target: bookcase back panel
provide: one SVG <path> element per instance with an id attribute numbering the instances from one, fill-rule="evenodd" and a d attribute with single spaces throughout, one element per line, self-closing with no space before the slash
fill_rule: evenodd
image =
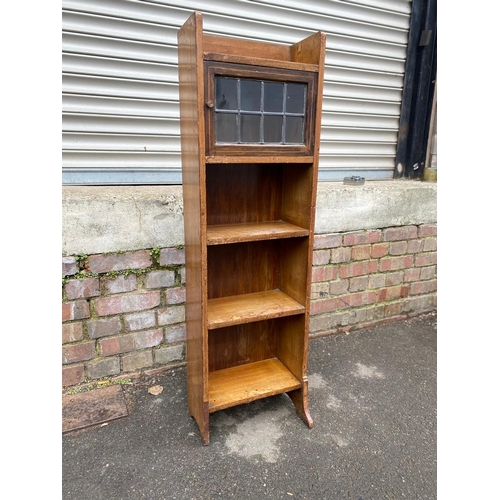
<path id="1" fill-rule="evenodd" d="M 240 243 L 228 245 L 212 246 L 207 247 L 208 257 L 208 299 L 272 290 L 279 288 L 279 241 L 274 240 L 248 243 Z"/>
<path id="2" fill-rule="evenodd" d="M 276 357 L 276 339 L 277 325 L 276 320 L 268 320 L 239 325 L 213 330 L 209 332 L 208 340 L 209 358 L 209 372 Z"/>
<path id="3" fill-rule="evenodd" d="M 215 164 L 207 166 L 206 190 L 207 194 L 207 224 L 211 225 L 280 220 L 280 214 L 282 194 L 282 166 L 265 164 Z"/>
<path id="4" fill-rule="evenodd" d="M 312 164 L 293 163 L 289 164 L 212 164 L 207 166 L 206 181 L 207 225 L 216 225 L 261 222 L 283 220 L 304 228 L 309 228 L 311 220 L 311 201 L 313 185 L 314 169 Z"/>
<path id="5" fill-rule="evenodd" d="M 301 304 L 305 305 L 308 267 L 308 238 L 290 238 L 292 239 L 260 241 L 208 247 L 208 299 L 279 289 Z"/>

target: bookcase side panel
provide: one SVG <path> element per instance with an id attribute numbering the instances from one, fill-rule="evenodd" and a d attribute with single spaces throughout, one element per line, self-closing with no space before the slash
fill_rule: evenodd
<path id="1" fill-rule="evenodd" d="M 202 21 L 200 13 L 193 13 L 178 33 L 179 83 L 181 142 L 186 270 L 186 335 L 188 394 L 188 404 L 190 413 L 197 421 L 204 443 L 208 445 L 209 435 L 208 388 L 207 374 L 206 303 L 206 265 L 204 187 L 204 135 L 202 115 L 203 111 L 202 96 L 203 81 L 201 41 L 202 37 Z"/>
<path id="2" fill-rule="evenodd" d="M 304 228 L 310 229 L 311 225 L 311 208 L 315 173 L 313 164 L 291 164 L 283 166 L 282 199 L 282 206 L 281 211 L 283 220 Z"/>
<path id="3" fill-rule="evenodd" d="M 280 330 L 277 336 L 277 346 L 276 350 L 278 358 L 298 380 L 302 381 L 306 373 L 307 358 L 306 351 L 306 340 L 303 333 L 305 326 L 305 315 L 298 315 L 280 319 Z"/>
<path id="4" fill-rule="evenodd" d="M 301 304 L 306 306 L 307 302 L 307 285 L 309 273 L 308 265 L 309 243 L 309 238 L 298 238 L 280 241 L 279 276 L 279 289 Z"/>

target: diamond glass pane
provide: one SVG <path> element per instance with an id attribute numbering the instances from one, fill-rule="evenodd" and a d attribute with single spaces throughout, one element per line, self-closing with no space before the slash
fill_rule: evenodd
<path id="1" fill-rule="evenodd" d="M 274 115 L 264 115 L 264 143 L 282 143 L 282 137 L 283 117 Z"/>
<path id="2" fill-rule="evenodd" d="M 304 133 L 303 135 L 304 127 L 304 117 L 286 116 L 285 137 L 285 144 L 299 144 L 304 142 Z"/>
<path id="3" fill-rule="evenodd" d="M 253 115 L 244 114 L 242 113 L 240 117 L 241 129 L 241 143 L 260 143 L 260 115 L 251 114 Z"/>
<path id="4" fill-rule="evenodd" d="M 223 143 L 234 143 L 238 142 L 237 131 L 237 114 L 216 113 L 216 141 Z"/>
<path id="5" fill-rule="evenodd" d="M 304 114 L 305 110 L 305 98 L 306 84 L 297 84 L 291 83 L 287 84 L 286 97 L 286 112 L 291 113 Z"/>
<path id="6" fill-rule="evenodd" d="M 261 107 L 261 82 L 256 80 L 242 79 L 240 83 L 241 87 L 240 89 L 241 95 L 241 111 L 260 111 Z"/>
<path id="7" fill-rule="evenodd" d="M 231 78 L 216 78 L 216 109 L 238 110 L 237 89 L 237 79 Z"/>
<path id="8" fill-rule="evenodd" d="M 283 98 L 284 84 L 279 82 L 264 82 L 264 112 L 283 112 Z"/>

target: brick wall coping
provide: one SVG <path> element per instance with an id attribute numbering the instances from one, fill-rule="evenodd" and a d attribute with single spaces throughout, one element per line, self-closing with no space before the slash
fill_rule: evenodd
<path id="1" fill-rule="evenodd" d="M 122 251 L 128 251 L 159 247 L 173 247 L 184 244 L 182 185 L 164 185 L 160 186 L 62 186 L 62 255 L 93 254 Z M 347 186 L 340 182 L 319 182 L 318 189 L 316 224 L 316 234 L 321 234 L 410 225 L 437 223 L 437 184 L 417 181 L 394 180 L 390 181 L 368 181 L 362 186 Z"/>

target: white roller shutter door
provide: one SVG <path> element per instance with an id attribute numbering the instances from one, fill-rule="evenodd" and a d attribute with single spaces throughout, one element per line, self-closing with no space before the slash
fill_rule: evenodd
<path id="1" fill-rule="evenodd" d="M 348 1 L 304 0 L 218 0 L 210 2 L 198 0 L 167 1 L 103 0 L 63 0 L 62 34 L 63 146 L 63 183 L 68 184 L 177 184 L 181 182 L 177 61 L 177 31 L 194 10 L 202 12 L 205 32 L 278 43 L 291 44 L 319 30 L 327 33 L 327 43 L 320 157 L 320 180 L 340 180 L 349 175 L 362 175 L 369 179 L 389 179 L 393 176 L 411 8 L 411 0 L 352 0 Z"/>

